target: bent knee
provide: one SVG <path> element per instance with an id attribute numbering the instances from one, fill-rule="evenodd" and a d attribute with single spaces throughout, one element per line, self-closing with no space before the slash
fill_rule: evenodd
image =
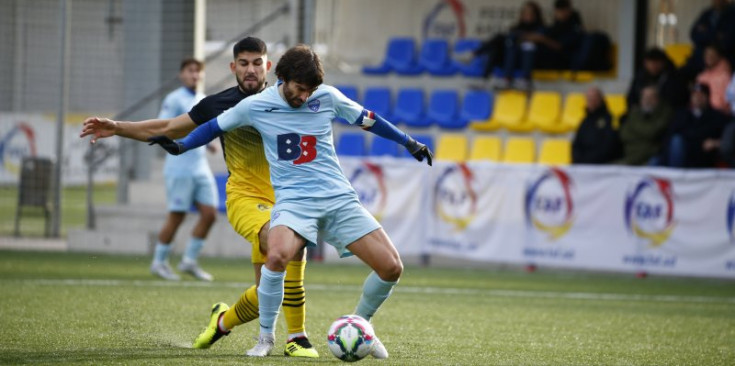
<path id="1" fill-rule="evenodd" d="M 395 282 L 399 280 L 402 274 L 403 269 L 403 265 L 400 259 L 396 257 L 396 259 L 385 265 L 381 268 L 380 272 L 377 273 L 380 278 L 385 281 Z"/>

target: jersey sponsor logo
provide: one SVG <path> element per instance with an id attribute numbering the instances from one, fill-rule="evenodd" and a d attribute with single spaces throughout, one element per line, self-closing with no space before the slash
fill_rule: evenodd
<path id="1" fill-rule="evenodd" d="M 272 112 L 280 109 L 281 108 L 274 107 L 270 108 L 264 109 L 264 112 Z"/>
<path id="2" fill-rule="evenodd" d="M 307 163 L 313 161 L 317 155 L 316 145 L 317 141 L 315 136 L 306 135 L 302 136 L 295 133 L 277 135 L 278 156 L 279 160 L 288 160 L 297 165 Z"/>
<path id="3" fill-rule="evenodd" d="M 453 226 L 456 231 L 462 231 L 466 229 L 476 216 L 477 210 L 478 197 L 473 186 L 474 175 L 471 169 L 464 163 L 451 165 L 440 174 L 434 189 L 434 195 L 435 199 L 434 208 L 437 215 L 441 220 Z"/>
<path id="4" fill-rule="evenodd" d="M 550 168 L 528 186 L 526 191 L 524 208 L 527 224 L 535 229 L 548 234 L 549 240 L 556 240 L 565 235 L 572 228 L 574 213 L 574 204 L 571 192 L 573 182 L 570 176 L 563 170 L 556 168 Z"/>
<path id="5" fill-rule="evenodd" d="M 674 214 L 674 205 L 672 189 L 672 185 L 669 180 L 652 177 L 648 177 L 640 180 L 628 194 L 625 203 L 625 223 L 628 230 L 631 234 L 644 240 L 649 246 L 654 248 L 659 247 L 667 241 L 675 227 Z"/>
<path id="6" fill-rule="evenodd" d="M 316 112 L 319 110 L 320 106 L 320 101 L 319 99 L 315 99 L 307 103 L 308 108 L 314 112 Z"/>
<path id="7" fill-rule="evenodd" d="M 14 174 L 19 174 L 22 159 L 26 156 L 34 157 L 37 155 L 35 133 L 32 127 L 26 123 L 20 122 L 11 128 L 4 136 L 0 136 L 0 164 L 5 170 Z"/>

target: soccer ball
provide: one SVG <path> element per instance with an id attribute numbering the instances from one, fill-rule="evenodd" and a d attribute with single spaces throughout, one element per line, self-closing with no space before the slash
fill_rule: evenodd
<path id="1" fill-rule="evenodd" d="M 363 318 L 357 315 L 345 315 L 334 321 L 330 327 L 327 335 L 328 347 L 333 354 L 338 358 L 347 362 L 353 362 L 358 361 L 367 356 L 371 351 L 374 344 L 375 337 L 373 328 L 369 322 Z"/>

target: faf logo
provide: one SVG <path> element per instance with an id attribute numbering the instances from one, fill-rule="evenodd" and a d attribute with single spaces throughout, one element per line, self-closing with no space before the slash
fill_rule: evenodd
<path id="1" fill-rule="evenodd" d="M 0 165 L 7 171 L 13 174 L 19 174 L 22 158 L 26 156 L 37 156 L 35 133 L 31 126 L 21 122 L 17 124 L 4 135 L 0 137 Z"/>
<path id="2" fill-rule="evenodd" d="M 731 241 L 735 243 L 735 191 L 733 191 L 729 201 L 727 212 L 727 223 L 728 235 Z"/>
<path id="3" fill-rule="evenodd" d="M 659 247 L 668 240 L 675 226 L 673 196 L 671 182 L 665 179 L 649 177 L 638 182 L 632 192 L 627 195 L 625 203 L 625 220 L 626 226 L 630 233 L 647 241 L 650 247 Z"/>
<path id="4" fill-rule="evenodd" d="M 424 39 L 429 38 L 446 38 L 453 37 L 462 38 L 466 37 L 465 6 L 460 0 L 439 0 L 438 2 L 426 17 L 423 23 L 423 35 Z"/>
<path id="5" fill-rule="evenodd" d="M 440 219 L 455 227 L 455 231 L 462 231 L 469 225 L 476 216 L 478 197 L 472 186 L 473 180 L 473 173 L 463 162 L 446 168 L 440 175 L 436 183 L 434 192 L 435 204 L 435 212 Z"/>
<path id="6" fill-rule="evenodd" d="M 557 240 L 568 232 L 573 225 L 574 213 L 574 205 L 571 193 L 573 182 L 566 172 L 557 168 L 550 168 L 527 187 L 525 198 L 525 214 L 528 225 L 548 234 L 550 240 Z"/>
<path id="7" fill-rule="evenodd" d="M 352 185 L 355 189 L 358 195 L 360 201 L 375 218 L 380 222 L 384 213 L 387 199 L 387 190 L 385 184 L 384 174 L 381 166 L 368 162 L 364 162 L 359 168 L 355 170 L 349 180 Z"/>

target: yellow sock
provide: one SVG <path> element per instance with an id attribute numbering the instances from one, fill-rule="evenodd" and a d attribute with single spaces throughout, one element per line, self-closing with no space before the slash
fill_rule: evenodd
<path id="1" fill-rule="evenodd" d="M 257 287 L 254 285 L 244 291 L 238 301 L 230 309 L 226 311 L 223 317 L 223 325 L 229 330 L 236 326 L 243 324 L 258 318 L 259 314 L 259 308 L 257 294 Z"/>
<path id="2" fill-rule="evenodd" d="M 292 261 L 287 264 L 285 279 L 283 307 L 283 311 L 287 325 L 289 334 L 301 333 L 305 333 L 305 290 L 303 284 L 306 261 Z"/>

